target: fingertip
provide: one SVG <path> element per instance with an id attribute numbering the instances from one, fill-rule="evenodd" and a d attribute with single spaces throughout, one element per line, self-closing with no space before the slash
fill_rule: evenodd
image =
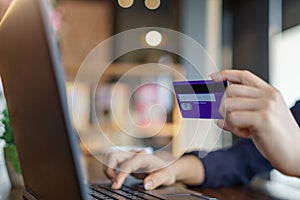
<path id="1" fill-rule="evenodd" d="M 167 178 L 166 173 L 165 175 L 164 170 L 160 170 L 160 171 L 155 172 L 147 176 L 144 180 L 144 186 L 146 190 L 151 190 L 156 188 L 160 186 L 165 183 L 165 179 Z"/>
<path id="2" fill-rule="evenodd" d="M 148 178 L 149 179 L 145 179 L 144 182 L 144 189 L 146 190 L 150 190 L 155 189 L 155 187 L 153 183 L 152 179 Z"/>
<path id="3" fill-rule="evenodd" d="M 218 119 L 215 119 L 213 120 L 216 125 L 218 125 Z"/>
<path id="4" fill-rule="evenodd" d="M 129 174 L 127 173 L 120 172 L 113 180 L 112 188 L 115 189 L 120 189 L 125 181 L 125 180 Z"/>
<path id="5" fill-rule="evenodd" d="M 227 124 L 226 125 L 226 121 L 223 119 L 218 119 L 216 120 L 215 121 L 215 122 L 218 127 L 227 131 L 231 131 L 230 130 Z"/>
<path id="6" fill-rule="evenodd" d="M 121 188 L 123 184 L 123 182 L 116 179 L 116 180 L 113 181 L 111 188 L 116 190 Z"/>
<path id="7" fill-rule="evenodd" d="M 209 75 L 209 77 L 212 77 L 210 78 L 216 82 L 220 82 L 223 81 L 223 76 L 222 78 L 221 72 L 216 72 Z"/>
<path id="8" fill-rule="evenodd" d="M 208 75 L 210 77 L 216 76 L 214 75 L 218 73 L 219 72 L 215 72 Z"/>
<path id="9" fill-rule="evenodd" d="M 215 119 L 214 122 L 218 127 L 223 128 L 225 121 L 222 119 Z"/>
<path id="10" fill-rule="evenodd" d="M 215 72 L 207 76 L 211 77 L 209 78 L 215 79 L 216 75 L 217 77 L 218 72 Z"/>
<path id="11" fill-rule="evenodd" d="M 112 189 L 119 189 L 117 187 L 117 183 L 115 182 L 113 182 L 111 186 Z"/>

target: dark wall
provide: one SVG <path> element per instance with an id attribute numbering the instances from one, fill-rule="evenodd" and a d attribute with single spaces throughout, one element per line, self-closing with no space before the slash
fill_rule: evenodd
<path id="1" fill-rule="evenodd" d="M 283 0 L 282 10 L 283 18 L 282 24 L 283 26 L 283 30 L 285 30 L 291 28 L 300 24 L 300 0 Z"/>
<path id="2" fill-rule="evenodd" d="M 258 75 L 265 80 L 268 81 L 269 67 L 269 6 L 269 0 L 223 0 L 223 6 L 224 13 L 228 13 L 223 17 L 231 18 L 222 21 L 231 21 L 232 27 L 223 27 L 223 33 L 228 34 L 229 33 L 233 36 L 223 35 L 223 39 L 226 39 L 222 42 L 228 46 L 228 40 L 231 44 L 233 53 L 232 60 L 232 67 L 235 69 L 247 69 Z M 286 30 L 300 24 L 300 0 L 282 0 L 282 31 Z M 228 30 L 229 28 L 233 31 Z"/>
<path id="3" fill-rule="evenodd" d="M 268 67 L 269 63 L 268 58 L 269 51 L 268 46 L 269 46 L 268 17 L 268 0 L 224 0 L 224 9 L 231 14 L 233 28 L 232 33 L 232 52 L 233 50 L 232 64 L 234 69 L 246 69 L 258 75 L 265 80 L 268 81 Z"/>

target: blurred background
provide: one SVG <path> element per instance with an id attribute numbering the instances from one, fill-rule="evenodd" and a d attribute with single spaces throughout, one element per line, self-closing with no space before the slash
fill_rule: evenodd
<path id="1" fill-rule="evenodd" d="M 212 120 L 202 120 L 182 119 L 177 103 L 170 85 L 171 81 L 181 79 L 178 72 L 187 79 L 199 79 L 208 78 L 209 74 L 217 70 L 230 68 L 239 69 L 246 69 L 256 74 L 279 89 L 283 94 L 288 105 L 292 106 L 296 99 L 300 97 L 300 90 L 296 89 L 300 84 L 298 76 L 300 72 L 300 0 L 295 0 L 52 0 L 51 18 L 58 37 L 66 79 L 66 87 L 70 99 L 78 105 L 74 109 L 70 107 L 70 111 L 80 113 L 80 117 L 74 125 L 80 136 L 83 150 L 95 153 L 100 152 L 112 145 L 123 146 L 152 146 L 155 150 L 162 149 L 170 152 L 174 155 L 181 155 L 185 150 L 198 149 L 211 150 L 230 146 L 238 139 L 229 133 L 223 132 L 215 126 Z M 91 80 L 91 74 L 86 74 L 80 81 L 76 95 L 72 96 L 76 75 L 83 61 L 97 45 L 118 33 L 140 27 L 150 27 L 143 32 L 135 39 L 145 48 L 127 53 L 115 59 L 105 70 L 99 81 Z M 187 44 L 174 38 L 166 32 L 155 27 L 167 28 L 185 34 L 201 45 L 207 52 L 205 60 Z M 174 53 L 152 47 L 170 47 L 199 58 L 198 66 L 193 66 L 189 61 Z M 109 59 L 118 54 L 118 50 L 129 41 L 125 39 L 108 46 L 102 57 Z M 284 177 L 276 172 L 271 172 L 271 178 L 280 182 L 300 188 L 297 180 Z M 5 11 L 12 0 L 0 0 L 0 16 L 2 17 Z M 152 65 L 139 70 L 134 70 L 139 66 L 150 63 Z M 208 57 L 213 62 L 215 68 L 210 67 L 206 61 Z M 157 66 L 160 64 L 168 66 L 176 72 Z M 102 142 L 104 138 L 112 143 L 107 145 Z M 100 134 L 97 127 L 99 124 L 103 130 Z"/>

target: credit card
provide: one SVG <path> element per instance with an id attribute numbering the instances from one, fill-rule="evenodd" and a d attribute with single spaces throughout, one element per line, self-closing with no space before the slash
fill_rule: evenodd
<path id="1" fill-rule="evenodd" d="M 221 119 L 223 118 L 219 111 L 220 104 L 226 88 L 228 85 L 227 81 L 219 82 L 215 82 L 211 80 L 198 80 L 196 81 L 185 81 L 173 82 L 174 89 L 176 94 L 177 101 L 183 118 L 192 118 L 215 119 Z"/>

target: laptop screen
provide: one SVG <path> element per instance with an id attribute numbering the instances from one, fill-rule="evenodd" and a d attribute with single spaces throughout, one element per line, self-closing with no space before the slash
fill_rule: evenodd
<path id="1" fill-rule="evenodd" d="M 83 186 L 83 178 L 81 169 L 79 163 L 79 151 L 77 147 L 78 142 L 71 126 L 67 108 L 67 103 L 65 91 L 65 86 L 56 37 L 52 30 L 47 9 L 47 0 L 14 0 L 11 6 L 2 20 L 0 28 L 0 73 L 3 83 L 5 95 L 13 129 L 26 189 L 34 196 L 38 198 L 57 199 L 84 199 L 85 190 Z"/>

